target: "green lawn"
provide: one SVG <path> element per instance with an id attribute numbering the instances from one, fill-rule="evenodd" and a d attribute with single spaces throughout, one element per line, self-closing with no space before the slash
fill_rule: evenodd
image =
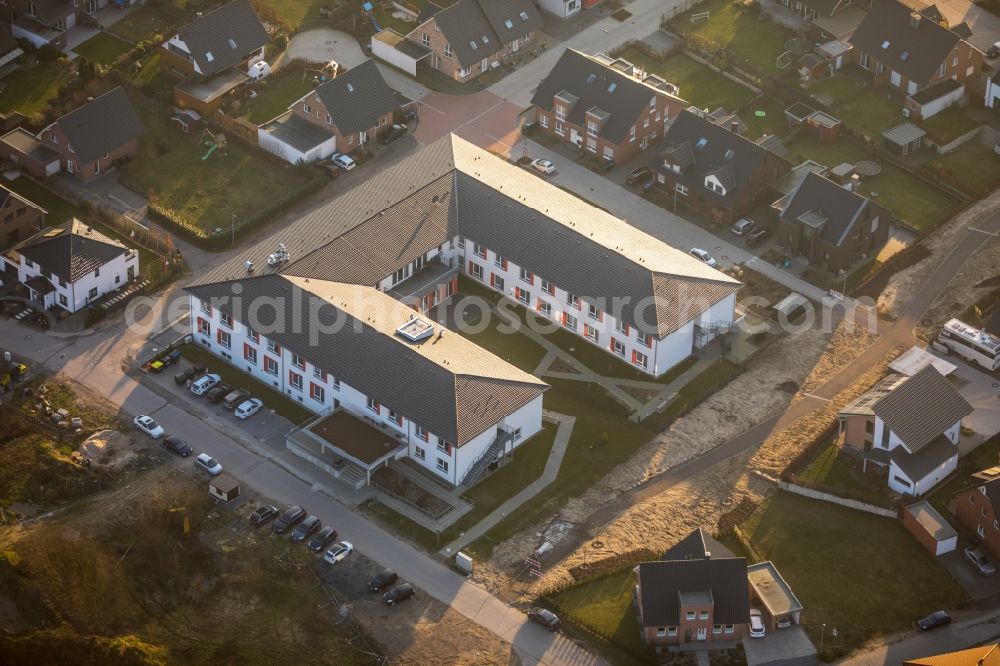
<path id="1" fill-rule="evenodd" d="M 163 5 L 154 6 L 150 5 L 144 5 L 134 10 L 108 29 L 108 31 L 130 42 L 135 43 L 145 40 L 153 39 L 157 35 L 163 37 L 165 32 L 185 22 L 183 13 L 179 11 L 168 11 L 168 7 Z"/>
<path id="2" fill-rule="evenodd" d="M 953 505 L 956 494 L 961 491 L 974 485 L 975 480 L 970 475 L 974 473 L 995 466 L 997 462 L 997 455 L 1000 450 L 1000 435 L 996 435 L 976 448 L 973 452 L 960 460 L 958 469 L 946 482 L 936 487 L 927 498 L 943 516 L 954 515 Z"/>
<path id="3" fill-rule="evenodd" d="M 975 139 L 964 144 L 955 150 L 924 165 L 924 169 L 935 175 L 939 172 L 952 185 L 977 197 L 985 196 L 987 192 L 1000 185 L 1000 161 L 994 153 Z"/>
<path id="4" fill-rule="evenodd" d="M 219 151 L 205 160 L 206 148 L 195 134 L 183 135 L 171 123 L 167 109 L 143 98 L 134 98 L 134 104 L 145 127 L 145 134 L 140 138 L 139 153 L 122 171 L 121 182 L 131 189 L 176 212 L 191 226 L 210 236 L 215 228 L 229 230 L 235 215 L 238 236 L 241 221 L 253 218 L 262 209 L 292 197 L 307 186 L 311 173 L 293 165 L 282 163 L 233 139 L 228 141 L 226 155 Z"/>
<path id="5" fill-rule="evenodd" d="M 44 63 L 18 69 L 3 79 L 3 91 L 0 95 L 0 114 L 16 110 L 28 116 L 43 110 L 48 102 L 56 96 L 60 88 L 72 78 L 72 68 L 68 65 L 60 63 Z"/>
<path id="6" fill-rule="evenodd" d="M 926 551 L 898 521 L 779 491 L 742 528 L 762 556 L 772 560 L 804 606 L 803 623 L 814 644 L 819 645 L 822 624 L 826 624 L 825 659 L 840 656 L 870 639 L 910 628 L 914 620 L 938 609 L 952 609 L 969 598 L 931 554 Z M 833 641 L 830 630 L 838 628 L 839 638 Z"/>
<path id="7" fill-rule="evenodd" d="M 789 36 L 783 29 L 762 14 L 745 11 L 743 4 L 729 0 L 707 0 L 694 6 L 692 10 L 680 16 L 671 23 L 673 28 L 681 32 L 692 43 L 709 51 L 726 50 L 735 57 L 734 64 L 738 66 L 748 63 L 775 76 L 781 76 L 794 70 L 794 63 L 784 70 L 777 69 L 776 60 L 785 50 L 784 44 Z M 708 20 L 691 21 L 691 15 L 707 12 L 711 15 Z"/>
<path id="8" fill-rule="evenodd" d="M 830 77 L 826 77 L 812 83 L 807 87 L 807 91 L 810 95 L 817 96 L 823 95 L 832 98 L 834 105 L 842 104 L 858 96 L 864 89 L 859 86 L 856 81 L 846 76 L 834 76 Z"/>
<path id="9" fill-rule="evenodd" d="M 838 455 L 838 446 L 832 442 L 820 448 L 806 467 L 794 475 L 794 480 L 797 484 L 836 494 L 842 497 L 885 507 L 893 507 L 892 502 L 882 480 L 876 475 L 863 476 L 860 469 L 855 469 L 845 460 L 843 455 Z"/>
<path id="10" fill-rule="evenodd" d="M 748 88 L 727 78 L 684 54 L 677 54 L 662 63 L 658 62 L 633 49 L 623 52 L 622 57 L 652 73 L 659 75 L 680 88 L 679 96 L 698 108 L 706 108 L 711 111 L 721 106 L 731 112 L 754 97 L 755 93 Z"/>
<path id="11" fill-rule="evenodd" d="M 575 620 L 611 636 L 611 643 L 628 651 L 632 664 L 642 655 L 646 656 L 646 663 L 652 663 L 653 652 L 642 640 L 632 604 L 632 595 L 636 581 L 631 567 L 617 573 L 573 586 L 547 597 L 558 610 Z"/>
<path id="12" fill-rule="evenodd" d="M 303 80 L 301 68 L 295 67 L 293 72 L 285 74 L 283 69 L 281 76 L 264 80 L 268 83 L 264 89 L 240 111 L 240 115 L 246 116 L 250 122 L 259 125 L 271 120 L 286 111 L 290 105 L 314 88 L 314 84 L 310 77 Z"/>
<path id="13" fill-rule="evenodd" d="M 890 88 L 885 87 L 877 89 L 864 88 L 847 76 L 837 76 L 823 79 L 808 87 L 808 92 L 812 95 L 822 95 L 831 97 L 835 102 L 827 111 L 846 125 L 879 141 L 882 132 L 903 122 L 898 99 L 892 99 Z"/>
<path id="14" fill-rule="evenodd" d="M 159 65 L 159 52 L 154 50 L 136 63 L 138 69 L 130 67 L 121 76 L 137 87 L 142 88 L 149 93 L 171 97 L 175 82 L 161 72 Z"/>
<path id="15" fill-rule="evenodd" d="M 272 12 L 283 27 L 289 30 L 294 30 L 307 21 L 314 21 L 320 18 L 320 8 L 329 7 L 337 3 L 332 3 L 327 0 L 257 0 L 256 4 L 265 9 L 265 17 L 268 9 Z"/>
<path id="16" fill-rule="evenodd" d="M 948 219 L 957 206 L 957 200 L 894 165 L 882 162 L 882 171 L 878 176 L 862 178 L 860 193 L 873 197 L 875 201 L 889 210 L 903 221 L 920 230 L 930 230 Z M 812 132 L 802 132 L 788 145 L 791 161 L 796 164 L 804 159 L 812 159 L 831 168 L 842 162 L 855 163 L 860 160 L 873 159 L 871 153 L 860 145 L 843 137 L 832 143 L 821 143 Z"/>
<path id="17" fill-rule="evenodd" d="M 917 122 L 920 126 L 941 143 L 947 143 L 980 127 L 982 123 L 969 116 L 962 107 L 955 105 L 930 118 Z"/>
<path id="18" fill-rule="evenodd" d="M 761 96 L 744 112 L 740 114 L 740 118 L 749 126 L 746 136 L 752 140 L 756 140 L 765 134 L 783 137 L 788 134 L 789 129 L 784 112 L 785 106 L 771 98 Z M 760 110 L 766 115 L 760 116 L 755 114 Z"/>
<path id="19" fill-rule="evenodd" d="M 107 66 L 112 64 L 122 55 L 130 50 L 130 45 L 121 39 L 109 33 L 102 32 L 74 48 L 73 51 L 87 60 Z"/>
<path id="20" fill-rule="evenodd" d="M 276 391 L 270 386 L 259 381 L 217 356 L 194 343 L 181 346 L 182 356 L 191 363 L 201 362 L 205 364 L 209 372 L 220 375 L 222 381 L 236 388 L 244 388 L 263 401 L 265 409 L 273 409 L 279 415 L 296 425 L 300 425 L 316 415 L 301 404 Z"/>

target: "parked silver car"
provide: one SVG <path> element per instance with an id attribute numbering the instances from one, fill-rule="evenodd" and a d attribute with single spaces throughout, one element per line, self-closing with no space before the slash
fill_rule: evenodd
<path id="1" fill-rule="evenodd" d="M 996 572 L 996 567 L 983 552 L 980 548 L 973 546 L 969 546 L 964 549 L 966 559 L 982 574 L 986 576 L 993 576 Z"/>

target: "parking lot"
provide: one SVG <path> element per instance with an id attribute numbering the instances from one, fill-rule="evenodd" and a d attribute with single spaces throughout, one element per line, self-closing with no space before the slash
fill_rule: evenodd
<path id="1" fill-rule="evenodd" d="M 817 664 L 815 648 L 801 626 L 795 625 L 788 628 L 768 633 L 764 638 L 758 639 L 749 638 L 744 641 L 744 649 L 746 654 L 748 666 L 755 666 L 779 662 L 788 666 L 792 664 Z"/>
<path id="2" fill-rule="evenodd" d="M 970 542 L 960 540 L 955 551 L 946 554 L 938 558 L 941 564 L 971 597 L 978 602 L 990 599 L 1000 598 L 1000 575 L 986 576 L 981 574 L 965 559 L 964 548 L 968 546 Z"/>

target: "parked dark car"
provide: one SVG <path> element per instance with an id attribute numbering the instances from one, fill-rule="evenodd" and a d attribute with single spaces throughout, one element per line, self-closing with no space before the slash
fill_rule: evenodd
<path id="1" fill-rule="evenodd" d="M 292 527 L 303 520 L 306 516 L 305 510 L 295 504 L 285 509 L 272 525 L 272 530 L 274 533 L 281 534 L 287 533 Z"/>
<path id="2" fill-rule="evenodd" d="M 413 587 L 410 583 L 400 583 L 384 594 L 383 600 L 386 605 L 393 606 L 401 602 L 414 597 L 415 591 Z"/>
<path id="3" fill-rule="evenodd" d="M 308 550 L 315 552 L 320 552 L 330 544 L 337 539 L 338 535 L 337 531 L 330 526 L 326 526 L 310 538 L 307 544 Z"/>
<path id="4" fill-rule="evenodd" d="M 754 247 L 766 241 L 772 234 L 770 229 L 763 227 L 757 227 L 746 235 L 745 243 L 750 247 Z"/>
<path id="5" fill-rule="evenodd" d="M 538 624 L 553 632 L 558 630 L 561 626 L 561 622 L 557 616 L 549 610 L 541 608 L 534 608 L 527 613 L 529 620 Z"/>
<path id="6" fill-rule="evenodd" d="M 169 435 L 163 438 L 163 446 L 169 451 L 175 454 L 186 458 L 192 454 L 192 450 L 190 446 L 180 438 L 173 435 Z"/>
<path id="7" fill-rule="evenodd" d="M 378 140 L 380 144 L 386 145 L 404 136 L 407 132 L 407 126 L 404 124 L 394 124 L 390 129 L 384 132 Z"/>
<path id="8" fill-rule="evenodd" d="M 917 627 L 919 631 L 926 631 L 943 626 L 949 625 L 951 622 L 951 616 L 945 611 L 936 611 L 917 621 Z"/>
<path id="9" fill-rule="evenodd" d="M 292 533 L 292 537 L 294 541 L 304 541 L 321 527 L 321 522 L 319 518 L 313 515 L 309 515 L 300 523 L 296 526 Z"/>
<path id="10" fill-rule="evenodd" d="M 264 505 L 255 510 L 251 515 L 249 521 L 251 525 L 259 526 L 277 517 L 280 511 L 275 507 L 271 505 Z"/>
<path id="11" fill-rule="evenodd" d="M 227 395 L 233 390 L 232 386 L 225 383 L 221 383 L 208 390 L 206 396 L 209 402 L 213 404 L 217 404 L 224 400 Z"/>
<path id="12" fill-rule="evenodd" d="M 225 396 L 223 403 L 226 409 L 233 410 L 250 396 L 249 392 L 243 389 L 234 389 Z"/>
<path id="13" fill-rule="evenodd" d="M 378 592 L 396 583 L 398 579 L 397 574 L 391 569 L 387 568 L 378 572 L 368 583 L 368 589 L 373 592 Z"/>
<path id="14" fill-rule="evenodd" d="M 648 167 L 638 167 L 629 173 L 626 178 L 626 183 L 631 186 L 637 186 L 643 189 L 648 189 L 653 185 L 654 177 L 652 170 Z"/>
<path id="15" fill-rule="evenodd" d="M 197 363 L 181 372 L 177 373 L 174 377 L 175 384 L 180 385 L 184 385 L 187 381 L 192 380 L 206 372 L 207 368 L 203 363 Z"/>

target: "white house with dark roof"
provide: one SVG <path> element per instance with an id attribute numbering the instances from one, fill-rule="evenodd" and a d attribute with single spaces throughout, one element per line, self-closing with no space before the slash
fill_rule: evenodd
<path id="1" fill-rule="evenodd" d="M 218 330 L 220 312 L 226 312 L 225 298 L 237 283 L 244 301 L 259 294 L 278 297 L 293 281 L 306 291 L 319 283 L 339 294 L 365 295 L 368 302 L 395 303 L 417 317 L 445 302 L 458 291 L 458 275 L 463 274 L 650 375 L 660 376 L 733 325 L 739 282 L 577 198 L 451 134 L 375 176 L 208 273 L 187 288 L 192 298 L 192 316 L 194 337 L 218 355 L 258 377 L 270 374 L 270 383 L 320 414 L 331 406 L 325 391 L 322 401 L 310 400 L 309 385 L 289 378 L 283 357 L 266 361 L 257 342 L 251 352 L 240 346 L 245 323 L 238 312 L 227 313 L 236 320 Z M 442 433 L 421 410 L 441 410 L 434 402 L 403 405 L 400 393 L 380 398 L 373 386 L 397 387 L 400 367 L 381 369 L 370 365 L 350 383 L 361 393 L 457 446 L 451 432 Z M 347 345 L 302 346 L 300 363 L 337 377 L 342 364 L 356 362 L 334 351 Z M 421 459 L 414 448 L 407 453 L 453 483 L 463 480 L 453 464 L 440 470 L 435 456 Z M 494 397 L 483 394 L 480 408 L 464 404 L 460 408 L 484 409 L 503 396 L 499 391 Z M 317 324 L 301 311 L 296 326 L 305 332 Z M 356 307 L 344 296 L 336 308 L 353 313 Z M 521 425 L 522 433 L 535 432 L 541 424 Z M 513 406 L 507 415 L 494 414 L 498 423 L 515 412 Z M 437 328 L 445 340 L 459 336 Z M 457 361 L 450 359 L 440 365 L 453 369 Z M 289 283 L 273 282 L 277 274 Z M 276 341 L 282 350 L 292 345 Z"/>
<path id="2" fill-rule="evenodd" d="M 917 496 L 925 493 L 956 469 L 962 419 L 972 413 L 973 408 L 954 386 L 931 364 L 911 376 L 892 374 L 883 379 L 870 390 L 842 409 L 838 414 L 839 432 L 844 438 L 843 451 L 861 457 L 867 465 L 871 463 L 887 471 L 887 483 L 890 489 L 900 494 Z"/>
<path id="3" fill-rule="evenodd" d="M 43 230 L 4 253 L 3 258 L 11 271 L 16 271 L 18 281 L 27 287 L 30 300 L 46 308 L 60 308 L 72 313 L 82 309 L 105 295 L 125 286 L 139 275 L 138 252 L 102 234 L 79 220 L 73 219 L 66 227 Z"/>

